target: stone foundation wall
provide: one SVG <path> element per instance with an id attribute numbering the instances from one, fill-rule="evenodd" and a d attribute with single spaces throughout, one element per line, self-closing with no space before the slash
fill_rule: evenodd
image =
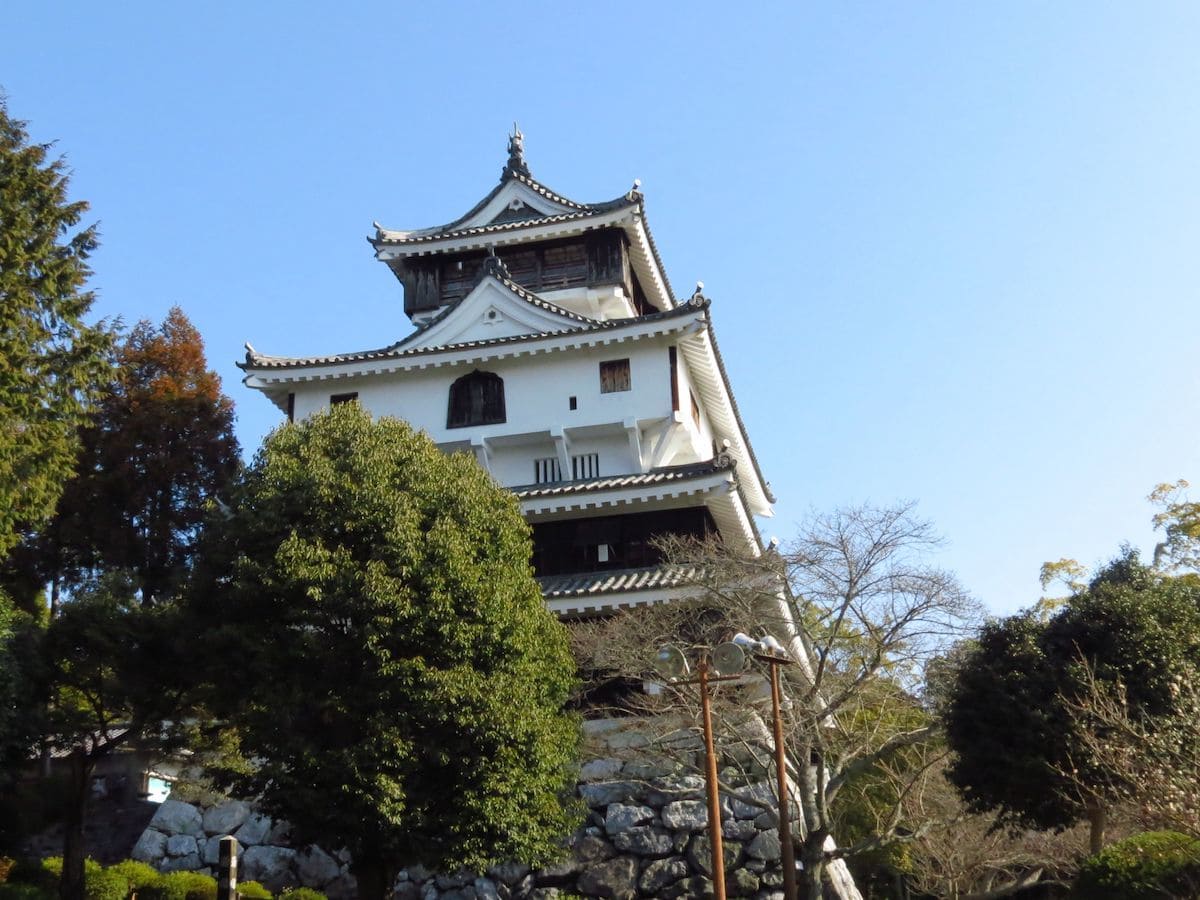
<path id="1" fill-rule="evenodd" d="M 585 723 L 590 760 L 583 765 L 577 790 L 588 811 L 585 823 L 568 841 L 569 854 L 562 862 L 537 871 L 512 863 L 481 873 L 436 874 L 415 866 L 402 871 L 396 883 L 395 900 L 547 900 L 568 896 L 620 898 L 696 898 L 711 896 L 711 854 L 704 780 L 681 765 L 678 745 L 671 759 L 650 751 L 647 740 L 626 719 Z M 220 837 L 231 833 L 242 845 L 239 878 L 259 881 L 274 891 L 300 884 L 325 892 L 333 900 L 349 900 L 356 892 L 347 854 L 314 847 L 290 847 L 286 823 L 274 823 L 241 800 L 225 800 L 205 808 L 174 800 L 164 802 L 132 854 L 162 870 L 215 868 Z M 721 799 L 727 894 L 757 900 L 783 900 L 775 795 L 765 771 L 743 762 L 740 769 L 724 771 L 723 780 L 740 785 Z M 860 900 L 843 865 L 832 866 L 833 894 L 843 900 Z"/>

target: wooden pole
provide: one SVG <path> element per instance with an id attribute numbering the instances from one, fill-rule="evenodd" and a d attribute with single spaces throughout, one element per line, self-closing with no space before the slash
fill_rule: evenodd
<path id="1" fill-rule="evenodd" d="M 238 895 L 237 890 L 238 843 L 237 839 L 231 836 L 226 836 L 220 839 L 217 881 L 217 900 L 237 900 Z"/>
<path id="2" fill-rule="evenodd" d="M 773 725 L 778 785 L 778 831 L 781 848 L 781 863 L 783 870 L 783 884 L 785 900 L 797 900 L 798 895 L 797 890 L 794 848 L 791 834 L 789 808 L 788 780 L 784 749 L 781 706 L 782 702 L 779 671 L 781 662 L 771 660 L 770 665 L 773 712 Z"/>
<path id="3" fill-rule="evenodd" d="M 715 900 L 726 900 L 726 894 L 720 809 L 718 790 L 718 779 L 712 727 L 708 680 L 708 660 L 703 658 L 699 665 L 698 679 L 701 697 L 703 726 L 706 756 L 706 781 L 710 838 L 712 854 L 712 870 Z"/>

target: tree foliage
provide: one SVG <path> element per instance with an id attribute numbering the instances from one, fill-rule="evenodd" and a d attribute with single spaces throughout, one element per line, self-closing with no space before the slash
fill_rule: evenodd
<path id="1" fill-rule="evenodd" d="M 1018 827 L 1063 828 L 1086 817 L 1092 822 L 1094 849 L 1102 841 L 1105 812 L 1112 798 L 1118 795 L 1129 773 L 1111 767 L 1089 752 L 1082 733 L 1094 724 L 1072 714 L 1072 704 L 1091 690 L 1090 681 L 1126 685 L 1128 706 L 1137 720 L 1149 723 L 1175 712 L 1174 682 L 1200 662 L 1200 595 L 1191 579 L 1166 578 L 1141 564 L 1135 551 L 1127 549 L 1047 622 L 1029 612 L 987 624 L 962 664 L 947 707 L 946 731 L 958 758 L 949 773 L 973 811 L 995 811 L 1002 824 Z"/>
<path id="2" fill-rule="evenodd" d="M 216 701 L 235 729 L 243 766 L 228 765 L 218 773 L 222 783 L 261 797 L 264 808 L 292 823 L 299 838 L 350 849 L 362 896 L 382 896 L 399 865 L 419 862 L 438 869 L 482 868 L 507 857 L 530 862 L 545 858 L 573 822 L 560 796 L 570 782 L 578 726 L 563 711 L 574 673 L 563 628 L 547 613 L 529 567 L 530 537 L 513 496 L 495 485 L 468 455 L 445 456 L 428 440 L 397 420 L 372 421 L 355 403 L 274 431 L 235 491 L 195 599 L 223 679 L 233 661 L 238 675 Z"/>
<path id="3" fill-rule="evenodd" d="M 66 485 L 55 517 L 16 552 L 13 563 L 28 592 L 50 580 L 55 587 L 85 583 L 102 572 L 120 571 L 134 575 L 136 588 L 145 602 L 160 602 L 172 592 L 189 569 L 197 533 L 211 501 L 219 498 L 239 467 L 238 445 L 233 433 L 233 404 L 221 391 L 220 378 L 208 368 L 201 336 L 178 307 L 171 309 L 160 327 L 141 320 L 118 346 L 116 378 L 80 432 L 81 449 L 74 477 Z"/>
<path id="4" fill-rule="evenodd" d="M 84 320 L 93 303 L 93 294 L 84 288 L 90 272 L 86 260 L 98 243 L 95 225 L 74 231 L 88 208 L 87 203 L 68 199 L 68 173 L 62 159 L 50 160 L 50 144 L 31 144 L 23 122 L 10 118 L 5 99 L 0 95 L 0 560 L 19 541 L 22 529 L 49 516 L 72 469 L 76 451 L 76 429 L 101 386 L 108 382 L 110 335 L 103 326 L 89 326 Z"/>

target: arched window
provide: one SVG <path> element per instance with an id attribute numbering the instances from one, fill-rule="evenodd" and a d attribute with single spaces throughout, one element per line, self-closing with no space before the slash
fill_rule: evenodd
<path id="1" fill-rule="evenodd" d="M 453 428 L 489 424 L 504 423 L 506 419 L 503 380 L 495 374 L 477 370 L 456 380 L 450 387 L 447 426 Z"/>

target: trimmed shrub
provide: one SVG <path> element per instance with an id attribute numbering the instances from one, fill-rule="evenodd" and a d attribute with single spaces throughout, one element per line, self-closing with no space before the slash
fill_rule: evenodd
<path id="1" fill-rule="evenodd" d="M 1200 895 L 1200 841 L 1177 832 L 1162 831 L 1142 833 L 1116 843 L 1085 861 L 1076 880 L 1071 896 L 1077 900 L 1165 900 L 1172 897 L 1182 900 Z"/>
<path id="2" fill-rule="evenodd" d="M 18 882 L 10 881 L 0 885 L 0 900 L 55 900 L 57 895 L 54 889 L 44 887 L 40 885 L 26 882 Z"/>
<path id="3" fill-rule="evenodd" d="M 126 860 L 108 867 L 108 871 L 119 873 L 127 881 L 129 893 L 140 893 L 159 880 L 163 876 L 148 863 L 132 860 Z"/>
<path id="4" fill-rule="evenodd" d="M 126 900 L 130 892 L 130 886 L 128 880 L 118 871 L 112 868 L 108 869 L 99 869 L 95 871 L 88 871 L 85 875 L 85 885 L 84 892 L 86 900 Z"/>
<path id="5" fill-rule="evenodd" d="M 247 881 L 245 882 L 239 882 L 237 886 L 238 897 L 247 900 L 274 900 L 274 895 L 260 883 L 255 881 Z"/>
<path id="6" fill-rule="evenodd" d="M 327 900 L 326 895 L 313 889 L 306 887 L 287 888 L 280 896 L 278 900 Z"/>
<path id="7" fill-rule="evenodd" d="M 140 900 L 216 900 L 217 884 L 213 877 L 199 872 L 177 871 L 162 876 L 139 893 Z"/>

